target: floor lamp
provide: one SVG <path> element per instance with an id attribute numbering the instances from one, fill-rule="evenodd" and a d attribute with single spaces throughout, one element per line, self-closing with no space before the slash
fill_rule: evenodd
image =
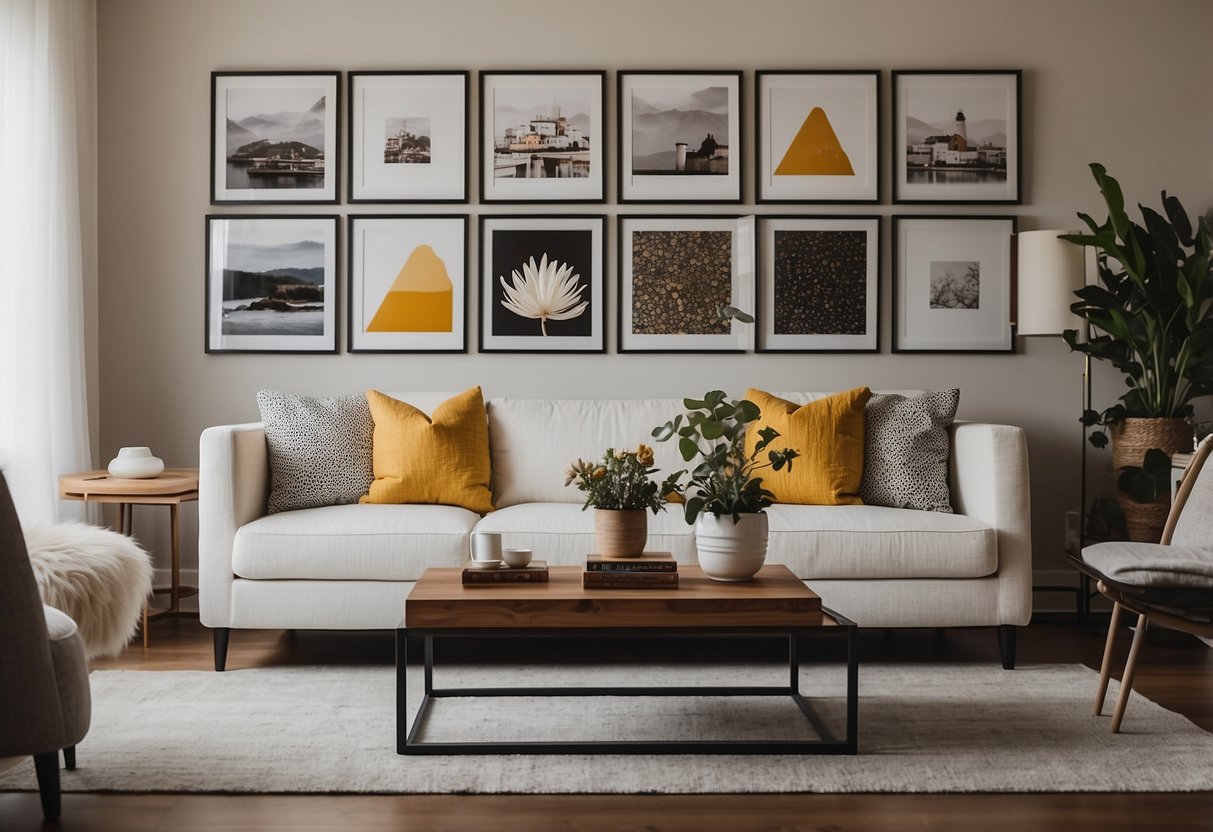
<path id="1" fill-rule="evenodd" d="M 1077 299 L 1074 293 L 1086 284 L 1086 248 L 1058 239 L 1060 235 L 1077 232 L 1052 229 L 1023 232 L 1016 235 L 1017 295 L 1016 336 L 1061 336 L 1064 330 L 1076 329 L 1085 340 L 1088 329 L 1084 320 L 1070 311 L 1070 307 Z M 1085 543 L 1085 529 L 1087 470 L 1087 431 L 1084 425 L 1081 429 L 1081 474 L 1077 537 L 1080 552 Z M 1072 592 L 1077 594 L 1077 609 L 1080 619 L 1084 619 L 1089 609 L 1090 594 L 1089 579 L 1080 575 L 1080 586 L 1033 586 L 1034 591 Z M 1082 412 L 1091 407 L 1091 361 L 1089 355 L 1083 354 Z"/>

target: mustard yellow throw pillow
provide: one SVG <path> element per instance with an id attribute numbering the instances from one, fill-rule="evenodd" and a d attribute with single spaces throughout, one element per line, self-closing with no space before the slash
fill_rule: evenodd
<path id="1" fill-rule="evenodd" d="M 491 475 L 487 421 L 481 388 L 475 387 L 442 403 L 430 417 L 415 407 L 374 390 L 366 392 L 374 424 L 372 457 L 374 478 L 368 493 L 359 502 L 374 504 L 439 504 L 457 506 L 482 514 L 493 510 L 490 482 Z"/>
<path id="2" fill-rule="evenodd" d="M 868 387 L 860 387 L 802 405 L 797 405 L 757 389 L 750 389 L 745 396 L 760 408 L 762 418 L 750 425 L 747 434 L 747 452 L 752 452 L 759 438 L 758 431 L 769 425 L 781 434 L 770 446 L 771 450 L 789 448 L 797 450 L 800 456 L 794 460 L 790 470 L 774 471 L 768 468 L 761 471 L 764 487 L 773 493 L 776 503 L 819 505 L 860 505 L 863 500 L 858 496 L 863 475 L 865 426 L 864 409 L 871 394 Z"/>

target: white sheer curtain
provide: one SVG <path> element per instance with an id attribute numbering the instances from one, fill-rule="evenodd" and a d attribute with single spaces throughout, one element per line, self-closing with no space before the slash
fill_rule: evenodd
<path id="1" fill-rule="evenodd" d="M 95 100 L 95 0 L 0 0 L 0 460 L 23 523 L 82 517 L 81 503 L 61 503 L 57 497 L 57 475 L 91 467 L 84 354 L 84 258 L 81 215 L 96 206 L 81 206 L 81 159 L 95 154 L 95 144 L 89 146 Z"/>

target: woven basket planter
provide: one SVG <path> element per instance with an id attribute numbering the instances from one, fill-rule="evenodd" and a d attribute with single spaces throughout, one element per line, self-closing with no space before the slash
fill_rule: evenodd
<path id="1" fill-rule="evenodd" d="M 1152 448 L 1158 448 L 1169 456 L 1179 452 L 1190 451 L 1192 447 L 1192 428 L 1184 418 L 1128 418 L 1112 425 L 1110 429 L 1113 452 L 1113 464 L 1117 477 L 1125 467 L 1141 466 L 1146 452 Z M 1158 543 L 1170 508 L 1170 493 L 1151 503 L 1138 503 L 1122 492 L 1116 497 L 1126 519 L 1126 530 L 1131 541 Z"/>

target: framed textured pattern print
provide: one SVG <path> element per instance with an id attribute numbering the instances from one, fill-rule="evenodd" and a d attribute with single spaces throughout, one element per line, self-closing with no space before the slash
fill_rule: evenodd
<path id="1" fill-rule="evenodd" d="M 704 216 L 620 216 L 619 221 L 619 352 L 745 352 L 754 346 L 754 324 L 729 316 L 726 306 L 752 316 L 754 293 L 754 217 Z"/>
<path id="2" fill-rule="evenodd" d="M 757 285 L 757 352 L 879 352 L 879 314 L 880 218 L 876 216 L 770 216 L 757 219 L 758 280 Z"/>

